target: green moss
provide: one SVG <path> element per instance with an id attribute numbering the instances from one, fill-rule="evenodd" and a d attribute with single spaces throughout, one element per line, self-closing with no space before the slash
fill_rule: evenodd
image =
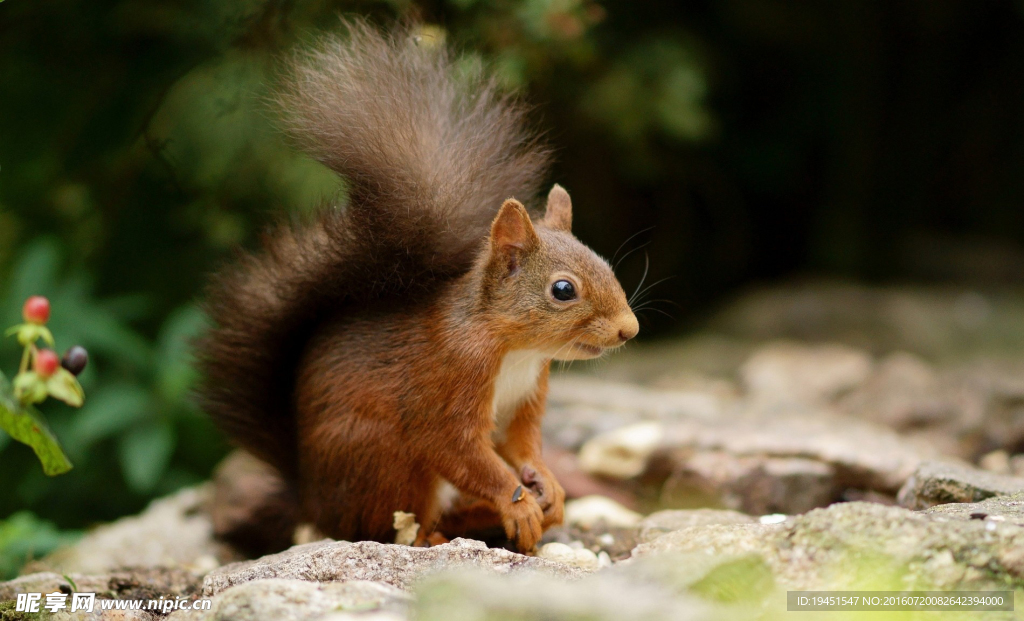
<path id="1" fill-rule="evenodd" d="M 775 586 L 774 576 L 762 557 L 755 555 L 747 555 L 719 565 L 710 570 L 705 576 L 690 587 L 690 591 L 708 599 L 729 603 L 760 600 L 767 596 Z"/>
<path id="2" fill-rule="evenodd" d="M 0 601 L 0 621 L 31 621 L 40 620 L 46 618 L 43 613 L 28 613 L 16 611 L 16 601 L 11 600 Z"/>

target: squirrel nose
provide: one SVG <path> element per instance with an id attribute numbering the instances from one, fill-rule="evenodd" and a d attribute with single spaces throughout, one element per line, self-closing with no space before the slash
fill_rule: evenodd
<path id="1" fill-rule="evenodd" d="M 619 339 L 621 342 L 625 342 L 635 337 L 639 331 L 639 325 L 635 316 L 631 312 L 625 317 L 623 319 L 618 334 Z"/>

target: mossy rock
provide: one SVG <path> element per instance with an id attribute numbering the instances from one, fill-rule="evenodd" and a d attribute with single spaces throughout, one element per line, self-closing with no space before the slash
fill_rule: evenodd
<path id="1" fill-rule="evenodd" d="M 43 619 L 45 618 L 43 613 L 29 613 L 16 611 L 16 600 L 7 600 L 5 601 L 0 601 L 0 621 L 31 621 Z"/>

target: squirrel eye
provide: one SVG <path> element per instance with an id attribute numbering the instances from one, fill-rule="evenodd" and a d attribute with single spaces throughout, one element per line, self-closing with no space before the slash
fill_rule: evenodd
<path id="1" fill-rule="evenodd" d="M 567 280 L 558 280 L 552 284 L 551 291 L 552 296 L 557 300 L 562 301 L 570 301 L 576 299 L 577 296 L 575 288 L 573 284 Z"/>

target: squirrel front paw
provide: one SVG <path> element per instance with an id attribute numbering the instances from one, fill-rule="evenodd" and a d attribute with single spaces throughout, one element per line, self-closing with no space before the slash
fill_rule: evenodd
<path id="1" fill-rule="evenodd" d="M 536 469 L 526 464 L 521 470 L 521 481 L 537 495 L 537 501 L 543 512 L 544 516 L 542 525 L 545 529 L 553 525 L 562 524 L 564 517 L 564 510 L 565 492 L 549 469 L 542 467 Z"/>
<path id="2" fill-rule="evenodd" d="M 501 504 L 500 511 L 503 527 L 510 540 L 514 541 L 520 552 L 527 553 L 534 550 L 543 533 L 544 514 L 539 504 L 532 494 L 526 492 L 520 487 Z"/>

